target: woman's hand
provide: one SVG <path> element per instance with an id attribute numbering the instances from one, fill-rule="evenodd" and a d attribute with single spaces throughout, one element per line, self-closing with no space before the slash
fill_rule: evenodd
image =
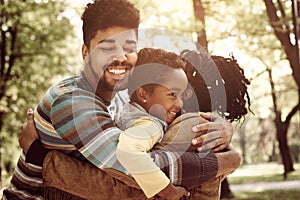
<path id="1" fill-rule="evenodd" d="M 201 113 L 201 116 L 208 120 L 209 120 L 209 122 L 200 124 L 197 125 L 192 128 L 193 132 L 198 132 L 205 133 L 198 137 L 192 140 L 192 145 L 200 145 L 202 146 L 198 147 L 198 151 L 204 151 L 211 150 L 214 152 L 218 152 L 223 150 L 228 147 L 231 141 L 234 130 L 233 126 L 230 122 L 225 119 L 223 119 L 220 115 L 212 113 Z"/>
<path id="2" fill-rule="evenodd" d="M 36 129 L 34 124 L 33 115 L 33 111 L 30 107 L 27 112 L 27 119 L 25 123 L 20 127 L 19 138 L 19 144 L 25 154 L 26 155 L 32 143 L 37 139 L 39 139 L 39 137 Z"/>

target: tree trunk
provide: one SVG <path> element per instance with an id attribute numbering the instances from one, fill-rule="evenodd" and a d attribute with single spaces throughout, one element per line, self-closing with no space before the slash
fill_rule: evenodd
<path id="1" fill-rule="evenodd" d="M 245 123 L 240 129 L 240 138 L 239 142 L 241 147 L 242 154 L 242 158 L 243 164 L 247 164 L 247 161 L 246 156 L 247 158 L 246 154 L 247 156 L 246 145 L 247 141 L 246 139 L 246 135 L 245 131 L 246 133 L 245 127 L 246 129 L 246 121 L 243 123 Z"/>
<path id="2" fill-rule="evenodd" d="M 276 153 L 276 148 L 274 140 L 272 143 L 272 152 L 270 156 L 269 157 L 269 162 L 273 162 L 278 161 L 278 157 Z"/>
<path id="3" fill-rule="evenodd" d="M 276 121 L 276 133 L 277 139 L 279 143 L 279 148 L 282 160 L 282 163 L 284 167 L 284 179 L 287 179 L 287 174 L 290 172 L 294 171 L 293 164 L 289 148 L 287 138 L 287 134 L 288 128 L 287 124 L 282 122 L 278 119 Z"/>
<path id="4" fill-rule="evenodd" d="M 206 51 L 208 48 L 208 44 L 205 27 L 205 12 L 202 4 L 202 0 L 193 0 L 194 15 L 196 20 L 201 22 L 202 26 L 201 30 L 197 32 L 197 43 L 203 47 Z"/>
<path id="5" fill-rule="evenodd" d="M 1 134 L 0 135 L 0 183 L 2 183 L 2 174 L 3 164 L 2 155 L 3 157 L 2 153 L 5 153 L 1 150 L 3 149 L 3 145 L 2 147 L 4 140 L 3 135 Z M 0 134 L 2 129 L 3 125 L 4 112 L 1 112 L 0 110 Z"/>
<path id="6" fill-rule="evenodd" d="M 292 116 L 296 113 L 300 106 L 299 103 L 291 110 L 284 121 L 282 119 L 281 111 L 279 111 L 279 109 L 277 105 L 277 98 L 275 90 L 275 86 L 272 75 L 272 71 L 271 69 L 267 69 L 268 74 L 271 88 L 271 93 L 273 104 L 273 110 L 275 114 L 275 118 L 274 120 L 276 128 L 276 133 L 277 139 L 279 143 L 279 148 L 282 160 L 282 164 L 284 165 L 284 174 L 283 172 L 284 179 L 287 179 L 287 174 L 292 171 L 294 171 L 293 164 L 291 157 L 287 140 L 287 135 L 288 129 Z"/>
<path id="7" fill-rule="evenodd" d="M 0 50 L 0 101 L 1 101 L 4 95 L 4 84 L 3 82 L 4 78 L 3 76 L 5 64 L 5 57 L 6 47 L 5 32 L 2 30 L 3 22 L 1 19 L 0 25 L 1 29 L 0 34 L 1 32 Z M 3 164 L 2 159 L 2 148 L 3 141 L 2 134 L 0 134 L 0 183 L 2 183 L 2 168 Z M 0 111 L 0 133 L 1 133 L 3 122 L 3 112 Z M 2 9 L 1 10 L 0 16 L 2 20 L 4 15 Z M 4 0 L 0 0 L 1 5 L 4 5 Z"/>
<path id="8" fill-rule="evenodd" d="M 220 198 L 223 199 L 230 199 L 234 197 L 234 196 L 231 190 L 230 191 L 230 186 L 228 181 L 226 177 L 222 182 L 221 185 L 221 193 Z"/>

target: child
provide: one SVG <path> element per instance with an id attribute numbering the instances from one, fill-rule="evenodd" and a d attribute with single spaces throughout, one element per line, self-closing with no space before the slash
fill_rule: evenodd
<path id="1" fill-rule="evenodd" d="M 184 98 L 187 98 L 187 92 L 188 80 L 184 70 L 187 63 L 179 55 L 159 49 L 144 48 L 140 51 L 137 65 L 129 79 L 128 87 L 128 91 L 131 101 L 125 106 L 116 123 L 119 128 L 124 131 L 120 135 L 116 153 L 117 158 L 124 167 L 134 178 L 148 198 L 160 193 L 161 192 L 167 192 L 170 199 L 177 199 L 186 193 L 183 188 L 173 186 L 168 178 L 156 165 L 148 153 L 153 147 L 163 139 L 164 133 L 168 127 L 181 112 Z M 196 136 L 192 134 L 188 141 L 190 141 Z M 185 151 L 186 149 L 180 150 Z"/>

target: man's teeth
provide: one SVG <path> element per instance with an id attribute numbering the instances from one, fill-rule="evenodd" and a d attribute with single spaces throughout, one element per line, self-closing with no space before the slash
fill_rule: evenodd
<path id="1" fill-rule="evenodd" d="M 108 71 L 113 74 L 117 75 L 124 74 L 126 71 L 126 69 L 109 69 Z"/>
<path id="2" fill-rule="evenodd" d="M 170 113 L 174 115 L 178 114 L 175 112 L 173 112 L 171 111 Z"/>

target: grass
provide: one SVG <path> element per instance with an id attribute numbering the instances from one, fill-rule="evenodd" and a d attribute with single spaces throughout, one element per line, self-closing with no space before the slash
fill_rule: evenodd
<path id="1" fill-rule="evenodd" d="M 300 199 L 300 193 L 299 189 L 294 189 L 292 190 L 272 190 L 257 192 L 235 192 L 234 195 L 235 196 L 234 200 L 296 200 Z"/>
<path id="2" fill-rule="evenodd" d="M 273 163 L 266 163 L 268 164 L 248 165 L 242 166 L 232 174 L 228 178 L 228 180 L 231 185 L 236 184 L 256 183 L 261 182 L 272 182 L 283 181 L 283 166 L 279 164 Z M 280 190 L 275 190 L 256 191 L 238 192 L 234 192 L 234 196 L 235 196 L 234 200 L 296 200 L 300 199 L 300 189 L 296 189 Z M 288 180 L 300 180 L 300 164 L 294 164 L 295 171 L 288 174 Z"/>
<path id="3" fill-rule="evenodd" d="M 283 181 L 283 165 L 275 163 L 269 163 L 265 164 L 249 165 L 242 166 L 238 169 L 232 174 L 228 177 L 230 184 L 242 184 L 246 183 L 265 182 L 270 182 Z M 298 163 L 299 164 L 294 164 L 294 169 L 296 170 L 288 174 L 288 180 L 300 180 L 300 164 Z"/>

